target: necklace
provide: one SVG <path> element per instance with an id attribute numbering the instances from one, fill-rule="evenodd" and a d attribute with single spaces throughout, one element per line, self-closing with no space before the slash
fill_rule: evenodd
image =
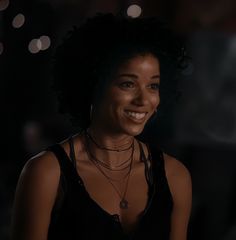
<path id="1" fill-rule="evenodd" d="M 132 155 L 132 149 L 134 146 L 134 137 L 131 144 L 127 149 L 126 147 L 126 151 L 129 151 L 127 150 L 131 149 L 131 154 L 128 159 L 119 164 L 114 166 L 110 166 L 109 164 L 104 162 L 105 161 L 99 160 L 95 155 L 94 156 L 90 150 L 90 155 L 92 155 L 92 157 L 98 164 L 107 169 L 111 171 L 122 171 L 128 168 L 129 166 Z M 89 131 L 86 131 L 85 136 L 87 139 L 87 143 L 89 139 L 93 144 L 100 149 L 101 149 L 100 145 L 99 145 L 96 143 L 88 132 Z M 123 150 L 119 150 L 119 152 L 124 151 L 125 151 L 124 148 Z M 105 150 L 104 148 L 101 150 Z M 113 150 L 116 151 L 118 150 Z"/>
<path id="2" fill-rule="evenodd" d="M 103 161 L 98 159 L 94 154 L 92 154 L 91 150 L 89 151 L 92 158 L 97 164 L 111 171 L 123 171 L 128 168 L 130 167 L 131 158 L 133 157 L 133 150 L 134 144 L 133 142 L 132 147 L 131 153 L 129 157 L 129 158 L 120 164 L 112 167 L 108 164 Z"/>
<path id="3" fill-rule="evenodd" d="M 88 141 L 86 147 L 87 150 L 86 150 L 89 156 L 91 161 L 95 164 L 96 164 L 96 168 L 97 166 L 101 172 L 102 171 L 106 176 L 108 178 L 112 181 L 115 182 L 120 182 L 124 180 L 129 174 L 130 168 L 130 166 L 132 163 L 133 154 L 134 150 L 134 145 L 132 148 L 131 156 L 130 156 L 128 160 L 129 160 L 129 164 L 123 168 L 121 169 L 111 169 L 110 167 L 108 168 L 102 164 L 106 164 L 105 163 L 97 158 L 92 152 L 89 146 L 89 145 Z M 126 169 L 129 168 L 128 171 L 125 176 L 118 180 L 110 177 L 103 171 L 102 167 L 103 167 L 109 170 L 114 171 L 121 171 Z"/>
<path id="4" fill-rule="evenodd" d="M 122 149 L 113 149 L 102 146 L 99 145 L 91 135 L 88 131 L 87 129 L 86 131 L 86 136 L 89 137 L 89 138 L 93 143 L 94 144 L 100 149 L 110 151 L 121 152 L 126 151 L 132 148 L 132 146 L 134 139 L 132 142 L 129 147 Z"/>
<path id="5" fill-rule="evenodd" d="M 134 149 L 134 142 L 132 145 L 132 152 L 129 166 L 129 170 L 127 174 L 123 179 L 125 179 L 127 178 L 124 191 L 123 194 L 119 191 L 112 181 L 115 181 L 111 178 L 104 172 L 99 164 L 99 162 L 94 160 L 93 155 L 91 155 L 91 152 L 89 148 L 89 144 L 87 140 L 86 142 L 86 151 L 88 155 L 88 156 L 91 161 L 105 178 L 106 178 L 116 192 L 120 198 L 120 200 L 119 207 L 122 209 L 128 209 L 128 202 L 126 199 L 126 195 L 128 187 L 129 180 L 131 173 L 133 161 Z"/>

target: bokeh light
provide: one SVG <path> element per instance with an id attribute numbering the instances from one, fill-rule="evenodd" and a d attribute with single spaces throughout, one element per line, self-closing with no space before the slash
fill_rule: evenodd
<path id="1" fill-rule="evenodd" d="M 37 40 L 36 44 L 38 49 L 40 50 L 38 51 L 42 50 L 42 44 L 40 39 L 37 39 Z"/>
<path id="2" fill-rule="evenodd" d="M 49 48 L 51 44 L 51 41 L 49 37 L 45 35 L 42 35 L 40 38 L 36 39 L 32 39 L 29 44 L 28 46 L 28 50 L 32 53 L 37 53 L 42 50 L 45 50 Z"/>
<path id="3" fill-rule="evenodd" d="M 39 52 L 41 49 L 41 41 L 38 39 L 32 39 L 29 44 L 28 46 L 28 50 L 32 53 L 34 54 Z"/>
<path id="4" fill-rule="evenodd" d="M 3 43 L 1 41 L 0 43 L 0 55 L 3 53 L 4 49 Z"/>
<path id="5" fill-rule="evenodd" d="M 41 44 L 41 50 L 45 50 L 49 48 L 51 44 L 51 41 L 49 37 L 44 35 L 40 37 L 39 40 Z"/>
<path id="6" fill-rule="evenodd" d="M 9 0 L 0 0 L 0 11 L 2 11 L 6 9 L 9 5 Z"/>
<path id="7" fill-rule="evenodd" d="M 129 6 L 127 10 L 127 14 L 129 17 L 136 18 L 140 16 L 142 12 L 142 10 L 140 6 L 135 4 L 133 4 Z"/>
<path id="8" fill-rule="evenodd" d="M 15 28 L 19 28 L 22 27 L 25 21 L 25 16 L 23 14 L 19 13 L 20 14 L 17 14 L 14 18 L 12 22 L 12 26 Z"/>

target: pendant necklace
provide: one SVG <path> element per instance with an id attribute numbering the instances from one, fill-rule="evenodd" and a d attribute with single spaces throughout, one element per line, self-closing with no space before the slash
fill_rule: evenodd
<path id="1" fill-rule="evenodd" d="M 119 205 L 120 208 L 123 209 L 128 209 L 128 205 L 129 205 L 128 201 L 126 199 L 126 195 L 128 187 L 128 185 L 131 173 L 133 163 L 134 147 L 134 140 L 131 147 L 132 152 L 131 153 L 129 168 L 128 172 L 125 177 L 123 177 L 120 181 L 125 179 L 127 178 L 125 185 L 125 188 L 123 194 L 120 192 L 114 184 L 113 181 L 115 181 L 115 180 L 111 178 L 105 173 L 100 164 L 100 162 L 101 160 L 98 161 L 92 153 L 91 155 L 91 151 L 89 148 L 88 138 L 86 136 L 86 151 L 90 160 L 96 167 L 100 172 L 107 180 L 111 185 L 121 199 Z"/>

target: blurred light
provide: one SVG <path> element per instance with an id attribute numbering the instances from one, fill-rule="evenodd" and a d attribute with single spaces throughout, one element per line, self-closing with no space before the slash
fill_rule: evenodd
<path id="1" fill-rule="evenodd" d="M 42 137 L 43 133 L 43 129 L 41 123 L 36 121 L 27 121 L 23 127 L 23 133 L 22 131 L 23 137 L 22 135 L 23 139 L 24 146 L 26 151 L 31 154 L 35 154 L 41 151 L 43 147 Z"/>
<path id="2" fill-rule="evenodd" d="M 32 53 L 37 53 L 41 50 L 45 50 L 49 48 L 51 43 L 51 41 L 49 37 L 44 35 L 42 36 L 38 39 L 32 39 L 29 44 L 28 47 L 29 51 Z"/>
<path id="3" fill-rule="evenodd" d="M 51 43 L 51 41 L 49 37 L 47 36 L 41 36 L 39 39 L 39 40 L 41 44 L 41 50 L 45 50 L 49 48 Z"/>
<path id="4" fill-rule="evenodd" d="M 131 5 L 130 5 L 127 10 L 127 15 L 133 18 L 136 18 L 140 16 L 142 12 L 142 10 L 140 6 L 135 4 Z"/>
<path id="5" fill-rule="evenodd" d="M 37 39 L 37 40 L 36 44 L 38 49 L 41 50 L 42 50 L 42 43 L 40 39 Z"/>
<path id="6" fill-rule="evenodd" d="M 2 42 L 0 42 L 0 55 L 3 53 L 4 47 Z"/>
<path id="7" fill-rule="evenodd" d="M 32 39 L 29 44 L 28 46 L 28 50 L 32 53 L 35 54 L 33 53 L 38 53 L 41 49 L 41 41 L 38 39 Z"/>
<path id="8" fill-rule="evenodd" d="M 12 22 L 12 24 L 14 28 L 18 28 L 22 27 L 25 21 L 25 16 L 22 14 L 17 14 L 14 18 Z"/>
<path id="9" fill-rule="evenodd" d="M 0 0 L 0 11 L 1 11 L 5 10 L 8 6 L 9 4 L 9 0 Z"/>

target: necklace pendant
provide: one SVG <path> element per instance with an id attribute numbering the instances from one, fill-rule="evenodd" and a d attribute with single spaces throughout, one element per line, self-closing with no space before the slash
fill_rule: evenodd
<path id="1" fill-rule="evenodd" d="M 120 208 L 123 209 L 128 209 L 128 201 L 124 199 L 123 198 L 120 202 Z"/>

